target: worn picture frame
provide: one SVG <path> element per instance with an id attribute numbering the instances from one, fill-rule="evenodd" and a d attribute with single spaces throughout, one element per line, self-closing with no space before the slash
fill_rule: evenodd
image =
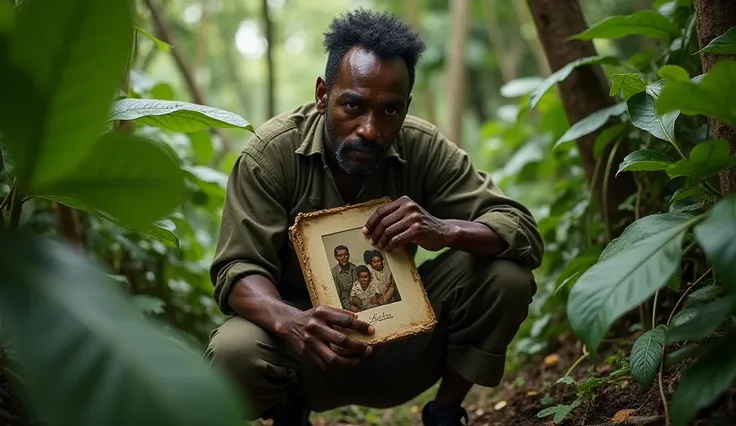
<path id="1" fill-rule="evenodd" d="M 369 239 L 362 231 L 363 226 L 378 207 L 391 201 L 388 197 L 357 204 L 312 212 L 298 214 L 293 225 L 289 229 L 289 237 L 294 246 L 313 306 L 323 305 L 350 310 L 357 313 L 358 319 L 372 324 L 376 330 L 373 336 L 366 336 L 351 330 L 342 330 L 351 338 L 373 345 L 383 344 L 410 336 L 429 332 L 435 327 L 437 320 L 413 259 L 406 250 L 396 249 L 389 252 L 371 246 Z"/>

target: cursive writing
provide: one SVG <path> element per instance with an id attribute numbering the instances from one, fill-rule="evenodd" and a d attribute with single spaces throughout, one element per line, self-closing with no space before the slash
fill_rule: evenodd
<path id="1" fill-rule="evenodd" d="M 368 320 L 370 323 L 374 323 L 387 320 L 392 319 L 394 318 L 393 314 L 389 313 L 382 312 L 379 314 L 374 314 L 370 316 Z"/>

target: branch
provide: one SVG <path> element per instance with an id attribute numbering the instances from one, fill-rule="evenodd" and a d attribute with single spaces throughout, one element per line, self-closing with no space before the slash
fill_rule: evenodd
<path id="1" fill-rule="evenodd" d="M 157 35 L 161 40 L 175 47 L 171 49 L 172 55 L 195 103 L 202 105 L 208 105 L 201 89 L 197 84 L 190 68 L 180 51 L 176 48 L 177 44 L 174 39 L 172 30 L 169 28 L 168 24 L 162 17 L 161 12 L 154 3 L 154 0 L 143 0 L 150 12 Z M 232 143 L 218 129 L 212 129 L 212 132 L 217 134 L 222 139 L 225 153 L 232 151 Z"/>

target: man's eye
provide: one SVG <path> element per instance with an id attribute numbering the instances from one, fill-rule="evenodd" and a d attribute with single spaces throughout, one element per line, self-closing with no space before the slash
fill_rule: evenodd
<path id="1" fill-rule="evenodd" d="M 395 115 L 399 113 L 398 109 L 392 108 L 388 108 L 386 111 L 387 114 L 390 115 Z"/>
<path id="2" fill-rule="evenodd" d="M 358 108 L 358 106 L 357 104 L 348 102 L 344 105 L 349 109 L 354 109 Z"/>

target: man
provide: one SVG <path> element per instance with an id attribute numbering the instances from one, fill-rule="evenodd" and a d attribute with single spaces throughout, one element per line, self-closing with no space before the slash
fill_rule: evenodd
<path id="1" fill-rule="evenodd" d="M 328 56 L 325 76 L 316 80 L 315 101 L 269 120 L 246 146 L 231 172 L 216 255 L 211 270 L 215 298 L 223 312 L 232 316 L 214 332 L 206 355 L 223 368 L 242 386 L 253 418 L 274 418 L 275 425 L 307 425 L 309 413 L 351 404 L 382 408 L 403 404 L 442 379 L 435 398 L 422 409 L 423 425 L 459 425 L 468 416 L 461 404 L 472 385 L 497 386 L 503 375 L 506 349 L 528 312 L 528 306 L 536 289 L 531 270 L 540 265 L 543 247 L 534 219 L 525 207 L 504 195 L 484 172 L 475 170 L 468 156 L 430 124 L 408 114 L 417 61 L 426 46 L 412 29 L 391 15 L 358 10 L 334 20 L 324 38 Z M 375 330 L 348 311 L 321 306 L 312 308 L 287 230 L 298 213 L 371 200 L 386 195 L 393 200 L 369 219 L 363 230 L 379 250 L 449 249 L 418 268 L 439 323 L 431 333 L 372 348 L 347 337 L 338 330 L 346 328 L 370 335 Z M 353 353 L 340 356 L 330 348 L 330 342 L 349 349 Z"/>
<path id="2" fill-rule="evenodd" d="M 343 308 L 347 309 L 351 306 L 350 295 L 352 288 L 354 282 L 358 279 L 356 271 L 356 265 L 349 261 L 350 257 L 349 249 L 345 245 L 340 245 L 334 248 L 334 256 L 338 263 L 331 269 L 333 279 L 338 291 L 340 300 Z"/>

